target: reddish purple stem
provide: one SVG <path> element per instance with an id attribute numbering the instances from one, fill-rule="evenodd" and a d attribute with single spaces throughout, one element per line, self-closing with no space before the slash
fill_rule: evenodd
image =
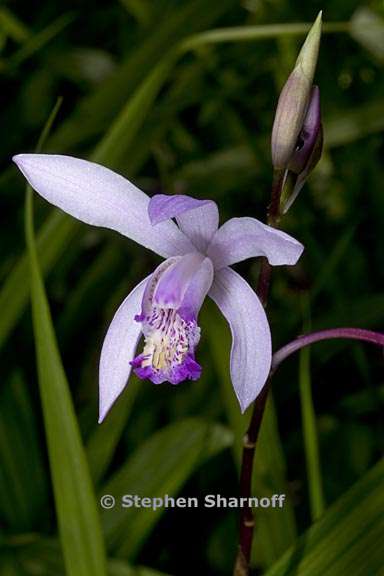
<path id="1" fill-rule="evenodd" d="M 324 330 L 301 336 L 284 346 L 273 355 L 271 373 L 275 372 L 279 365 L 288 357 L 293 353 L 307 346 L 319 341 L 331 339 L 351 339 L 370 342 L 376 345 L 384 347 L 384 334 L 379 333 L 368 330 L 356 328 L 337 328 Z"/>

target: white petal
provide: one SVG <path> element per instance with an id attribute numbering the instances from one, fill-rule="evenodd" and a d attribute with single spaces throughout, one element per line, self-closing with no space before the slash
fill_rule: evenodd
<path id="1" fill-rule="evenodd" d="M 194 198 L 187 195 L 170 195 L 158 194 L 151 198 L 149 208 L 149 215 L 152 223 L 156 224 L 165 220 L 176 217 L 181 230 L 187 235 L 198 249 L 205 252 L 214 234 L 218 228 L 219 220 L 218 208 L 215 202 L 208 200 L 203 200 Z"/>
<path id="2" fill-rule="evenodd" d="M 126 179 L 114 172 L 98 164 L 68 156 L 41 154 L 21 154 L 14 157 L 14 161 L 34 189 L 48 201 L 78 219 L 86 223 L 115 230 L 159 254 L 166 257 L 194 251 L 191 241 L 178 229 L 175 223 L 170 221 L 161 223 L 155 227 L 151 224 L 148 214 L 149 197 Z"/>
<path id="3" fill-rule="evenodd" d="M 263 306 L 255 293 L 246 281 L 238 274 L 228 267 L 216 272 L 214 282 L 209 293 L 229 323 L 232 335 L 232 343 L 230 367 L 232 383 L 243 413 L 259 394 L 267 380 L 270 370 L 272 354 L 271 336 L 268 321 Z"/>
<path id="4" fill-rule="evenodd" d="M 149 276 L 136 286 L 119 307 L 109 327 L 103 343 L 100 360 L 99 375 L 99 423 L 101 423 L 113 404 L 126 386 L 132 368 L 130 363 L 134 358 L 137 345 L 141 335 L 141 324 L 134 319 L 140 312 L 143 295 Z"/>
<path id="5" fill-rule="evenodd" d="M 304 248 L 302 244 L 287 234 L 250 217 L 244 217 L 230 219 L 221 226 L 215 234 L 206 254 L 212 259 L 216 270 L 251 257 L 265 256 L 271 265 L 292 265 L 296 263 L 301 255 Z"/>

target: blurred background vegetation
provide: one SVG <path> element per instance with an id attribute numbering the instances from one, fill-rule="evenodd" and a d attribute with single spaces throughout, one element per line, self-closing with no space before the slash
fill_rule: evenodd
<path id="1" fill-rule="evenodd" d="M 216 493 L 238 495 L 239 445 L 250 415 L 241 416 L 228 378 L 229 332 L 211 303 L 206 304 L 201 315 L 203 334 L 198 357 L 205 370 L 200 381 L 174 387 L 133 381 L 102 426 L 97 425 L 97 364 L 103 336 L 116 307 L 129 290 L 157 264 L 157 257 L 112 232 L 83 226 L 35 198 L 35 222 L 38 250 L 56 334 L 94 486 L 87 482 L 82 443 L 76 444 L 76 421 L 70 418 L 72 407 L 55 396 L 55 369 L 48 365 L 57 352 L 48 346 L 40 349 L 39 379 L 36 374 L 34 339 L 39 336 L 39 314 L 33 325 L 30 308 L 30 284 L 24 234 L 24 182 L 11 163 L 12 154 L 32 151 L 58 96 L 64 99 L 44 150 L 96 160 L 122 173 L 150 194 L 181 192 L 218 201 L 222 219 L 244 215 L 264 219 L 271 181 L 269 140 L 278 94 L 291 69 L 309 24 L 323 8 L 325 25 L 316 77 L 321 93 L 325 138 L 323 159 L 284 220 L 283 227 L 307 247 L 297 267 L 274 270 L 269 312 L 275 350 L 310 326 L 314 329 L 348 325 L 381 330 L 384 316 L 383 267 L 384 224 L 383 159 L 384 97 L 384 11 L 382 2 L 353 0 L 290 2 L 283 0 L 217 0 L 11 1 L 0 4 L 0 237 L 0 372 L 0 575 L 104 575 L 102 539 L 93 542 L 92 505 L 100 512 L 110 574 L 118 576 L 168 574 L 230 574 L 236 552 L 238 510 L 101 511 L 92 493 L 193 496 Z M 317 344 L 310 352 L 292 358 L 277 372 L 256 458 L 255 494 L 287 493 L 285 510 L 257 510 L 254 556 L 255 574 L 380 574 L 384 561 L 380 537 L 383 518 L 382 463 L 384 383 L 381 351 L 355 343 L 335 342 Z M 246 261 L 237 267 L 255 287 L 259 263 Z M 231 27 L 232 33 L 201 35 L 206 30 Z M 87 549 L 91 558 L 102 558 L 93 571 L 87 563 Z M 88 509 L 86 521 L 79 511 Z"/>

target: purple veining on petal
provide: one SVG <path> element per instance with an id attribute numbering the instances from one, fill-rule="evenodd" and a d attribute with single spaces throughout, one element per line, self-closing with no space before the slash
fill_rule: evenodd
<path id="1" fill-rule="evenodd" d="M 174 385 L 176 385 L 187 379 L 194 381 L 200 378 L 202 370 L 201 366 L 197 363 L 192 354 L 188 354 L 182 364 L 175 366 L 166 374 L 162 372 L 155 370 L 150 366 L 142 367 L 143 355 L 139 356 L 132 361 L 131 364 L 136 375 L 141 379 L 149 379 L 155 384 L 161 384 L 167 381 Z"/>
<path id="2" fill-rule="evenodd" d="M 134 359 L 131 363 L 137 376 L 150 379 L 153 383 L 157 384 L 167 381 L 173 384 L 177 384 L 183 380 L 188 379 L 196 380 L 200 375 L 201 369 L 194 359 L 194 351 L 200 339 L 200 330 L 195 319 L 186 321 L 175 309 L 166 309 L 153 305 L 151 315 L 146 317 L 142 323 L 142 328 L 145 339 L 145 345 L 142 353 Z"/>
<path id="3" fill-rule="evenodd" d="M 195 253 L 197 259 L 187 255 L 166 267 L 162 265 L 155 271 L 147 286 L 146 292 L 143 299 L 142 314 L 137 316 L 136 320 L 142 323 L 142 330 L 145 340 L 144 349 L 131 363 L 137 376 L 143 379 L 150 379 L 153 383 L 158 384 L 168 381 L 172 384 L 177 384 L 186 379 L 196 380 L 200 377 L 201 368 L 195 359 L 195 350 L 200 338 L 200 329 L 197 323 L 197 316 L 203 301 L 212 283 L 213 275 L 213 266 L 209 259 Z M 175 283 L 180 285 L 175 292 Z M 158 297 L 159 288 L 162 296 Z"/>
<path id="4" fill-rule="evenodd" d="M 153 297 L 158 284 L 160 279 L 165 271 L 175 265 L 180 259 L 180 257 L 174 257 L 166 260 L 161 263 L 155 270 L 152 274 L 146 286 L 142 300 L 141 314 L 134 317 L 137 322 L 141 322 L 145 319 L 146 315 L 150 313 Z"/>

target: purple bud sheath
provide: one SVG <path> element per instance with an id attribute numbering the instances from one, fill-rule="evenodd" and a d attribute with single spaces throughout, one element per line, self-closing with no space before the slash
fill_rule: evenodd
<path id="1" fill-rule="evenodd" d="M 291 158 L 288 166 L 289 170 L 297 174 L 299 174 L 305 170 L 311 157 L 314 148 L 321 128 L 320 92 L 318 86 L 313 86 L 311 92 L 308 108 L 304 120 L 303 125 L 298 138 L 296 149 Z"/>

